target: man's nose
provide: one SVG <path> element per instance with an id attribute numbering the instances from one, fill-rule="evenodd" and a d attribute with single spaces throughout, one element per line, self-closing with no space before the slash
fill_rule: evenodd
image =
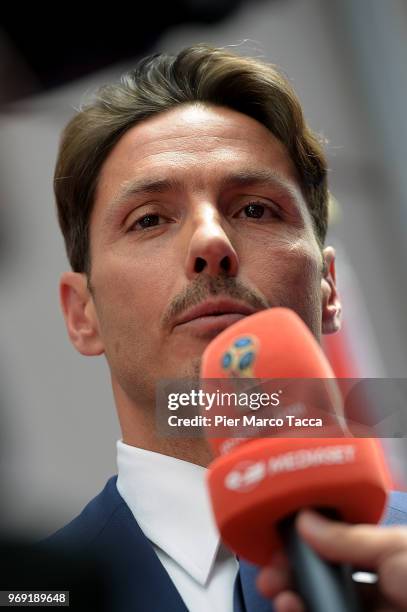
<path id="1" fill-rule="evenodd" d="M 238 272 L 239 263 L 237 254 L 227 234 L 221 225 L 218 212 L 210 207 L 206 207 L 201 213 L 199 219 L 195 221 L 187 255 L 186 270 L 187 276 L 191 280 L 201 273 L 204 273 L 214 277 L 221 275 L 236 276 Z"/>

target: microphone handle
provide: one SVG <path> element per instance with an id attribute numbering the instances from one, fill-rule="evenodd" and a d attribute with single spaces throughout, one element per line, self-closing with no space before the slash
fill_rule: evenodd
<path id="1" fill-rule="evenodd" d="M 295 515 L 282 521 L 281 528 L 286 547 L 293 569 L 296 584 L 298 592 L 306 604 L 307 612 L 362 612 L 352 575 L 351 566 L 346 564 L 336 565 L 322 559 L 301 537 L 295 527 Z"/>

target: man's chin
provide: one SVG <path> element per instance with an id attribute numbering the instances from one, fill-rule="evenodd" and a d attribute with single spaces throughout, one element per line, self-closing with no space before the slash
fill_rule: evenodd
<path id="1" fill-rule="evenodd" d="M 180 375 L 177 375 L 177 378 L 186 378 L 191 379 L 195 381 L 199 381 L 200 377 L 201 366 L 202 358 L 201 356 L 194 358 L 187 363 L 183 368 L 180 368 Z"/>

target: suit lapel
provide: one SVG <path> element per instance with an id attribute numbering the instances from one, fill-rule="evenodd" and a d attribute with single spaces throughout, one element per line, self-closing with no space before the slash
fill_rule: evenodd
<path id="1" fill-rule="evenodd" d="M 117 491 L 116 483 L 117 477 L 109 480 L 104 490 L 85 510 L 87 524 L 92 526 L 93 536 L 91 545 L 102 557 L 105 569 L 112 581 L 114 602 L 113 609 L 122 612 L 135 612 L 139 611 L 160 612 L 164 610 L 171 612 L 188 612 L 187 608 L 152 546 L 142 531 L 127 505 Z"/>
<path id="2" fill-rule="evenodd" d="M 273 612 L 273 607 L 271 601 L 263 597 L 257 589 L 255 582 L 260 569 L 260 567 L 240 559 L 239 562 L 239 571 L 236 577 L 234 588 L 233 601 L 233 612 Z"/>

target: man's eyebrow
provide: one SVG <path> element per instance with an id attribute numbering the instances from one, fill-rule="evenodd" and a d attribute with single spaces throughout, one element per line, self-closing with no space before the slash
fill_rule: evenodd
<path id="1" fill-rule="evenodd" d="M 286 179 L 279 173 L 272 169 L 263 168 L 265 169 L 257 168 L 259 169 L 253 169 L 241 170 L 223 178 L 221 182 L 221 188 L 224 189 L 230 188 L 262 185 L 271 186 L 279 191 L 283 195 L 288 196 L 297 200 L 301 193 L 299 187 L 298 188 L 290 181 Z"/>
<path id="2" fill-rule="evenodd" d="M 111 218 L 115 216 L 116 210 L 129 200 L 139 195 L 148 194 L 164 193 L 170 191 L 174 191 L 181 186 L 180 182 L 172 178 L 160 179 L 162 178 L 152 179 L 147 178 L 143 179 L 132 179 L 123 183 L 114 197 L 108 204 L 103 225 L 109 225 Z"/>
<path id="3" fill-rule="evenodd" d="M 223 177 L 220 181 L 219 187 L 221 191 L 230 189 L 253 186 L 269 185 L 278 191 L 280 195 L 290 198 L 292 200 L 297 200 L 301 195 L 300 189 L 295 186 L 292 182 L 282 177 L 281 174 L 271 169 L 243 169 L 229 174 Z M 126 202 L 134 197 L 146 194 L 152 194 L 163 193 L 185 189 L 185 181 L 176 179 L 177 178 L 154 178 L 132 179 L 122 184 L 118 192 L 108 204 L 105 217 L 104 224 L 108 225 L 112 217 L 117 209 Z"/>
<path id="4" fill-rule="evenodd" d="M 180 187 L 179 181 L 171 178 L 167 178 L 163 179 L 159 178 L 155 179 L 150 179 L 135 179 L 127 181 L 121 185 L 121 187 L 109 204 L 108 209 L 113 209 L 135 196 L 142 194 L 155 193 L 163 193 L 168 191 L 175 190 Z"/>

